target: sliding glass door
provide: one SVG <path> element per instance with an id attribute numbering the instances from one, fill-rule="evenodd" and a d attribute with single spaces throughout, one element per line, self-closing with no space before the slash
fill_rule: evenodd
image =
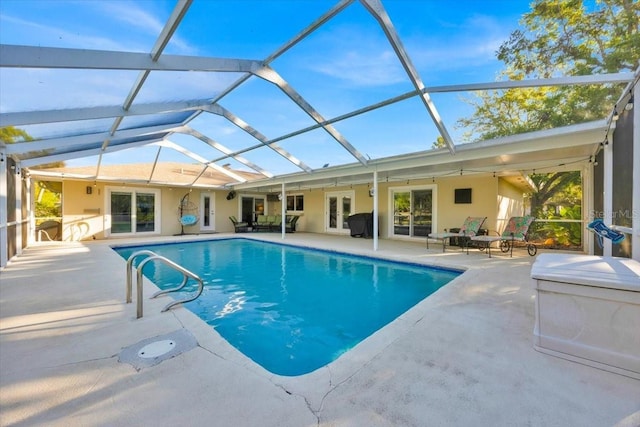
<path id="1" fill-rule="evenodd" d="M 393 219 L 392 228 L 389 233 L 394 236 L 421 237 L 425 237 L 431 233 L 434 222 L 434 200 L 435 186 L 426 186 L 428 187 L 402 188 L 390 189 L 391 195 L 390 200 L 392 204 L 391 209 L 393 213 Z"/>
<path id="2" fill-rule="evenodd" d="M 108 207 L 107 217 L 111 223 L 106 226 L 106 234 L 125 234 L 160 233 L 160 223 L 159 200 L 160 194 L 158 190 L 114 189 L 107 189 Z"/>
<path id="3" fill-rule="evenodd" d="M 241 221 L 246 222 L 251 226 L 257 219 L 258 215 L 264 215 L 266 211 L 265 200 L 264 196 L 252 196 L 241 196 Z"/>

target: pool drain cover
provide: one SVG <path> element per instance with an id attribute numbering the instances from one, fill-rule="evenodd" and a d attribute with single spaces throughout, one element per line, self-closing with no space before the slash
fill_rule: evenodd
<path id="1" fill-rule="evenodd" d="M 184 329 L 183 329 L 164 335 L 146 339 L 125 348 L 121 351 L 118 361 L 122 363 L 126 363 L 130 364 L 137 370 L 147 367 L 150 367 L 177 356 L 196 347 L 198 343 L 191 333 Z"/>
<path id="2" fill-rule="evenodd" d="M 163 340 L 159 341 L 156 341 L 146 345 L 138 352 L 138 356 L 144 358 L 153 358 L 158 357 L 172 350 L 175 346 L 175 342 L 171 340 Z"/>

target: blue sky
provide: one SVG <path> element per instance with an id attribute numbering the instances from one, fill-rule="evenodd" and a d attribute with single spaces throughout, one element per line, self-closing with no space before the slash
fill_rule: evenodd
<path id="1" fill-rule="evenodd" d="M 326 119 L 411 91 L 412 86 L 378 24 L 359 2 L 355 2 L 270 65 Z M 425 86 L 494 81 L 503 65 L 495 59 L 495 51 L 519 25 L 520 16 L 529 10 L 529 1 L 513 0 L 478 1 L 386 0 L 384 5 Z M 174 1 L 22 0 L 1 0 L 0 5 L 0 43 L 7 44 L 149 52 L 174 7 Z M 310 0 L 263 1 L 229 1 L 195 0 L 164 53 L 262 60 L 335 5 L 334 1 Z M 122 104 L 138 73 L 129 71 L 0 69 L 0 112 Z M 372 158 L 428 149 L 438 134 L 420 101 L 414 98 L 337 124 L 336 128 L 361 152 Z M 253 78 L 219 102 L 268 137 L 274 138 L 313 124 L 311 120 L 274 86 L 259 79 Z M 163 73 L 153 72 L 135 102 L 152 102 L 211 98 L 239 76 L 232 73 Z M 323 131 L 313 131 L 279 144 L 315 169 L 325 162 L 328 155 L 337 163 L 353 162 L 353 158 Z M 195 120 L 191 126 L 233 150 L 256 142 L 221 118 L 206 114 Z M 455 120 L 471 110 L 460 98 L 472 96 L 467 93 L 433 94 L 432 98 L 455 141 L 461 142 L 464 129 L 456 129 Z M 266 162 L 278 173 L 293 172 L 291 165 L 266 148 L 246 153 L 246 157 L 259 164 Z M 186 136 L 177 135 L 171 139 L 186 145 L 209 160 L 219 157 L 219 153 Z M 69 132 L 69 125 L 39 126 L 28 129 L 33 136 L 44 138 Z M 110 154 L 110 161 L 134 161 L 155 155 L 155 149 L 149 149 L 147 154 Z M 83 123 L 80 127 L 99 128 L 106 123 Z"/>

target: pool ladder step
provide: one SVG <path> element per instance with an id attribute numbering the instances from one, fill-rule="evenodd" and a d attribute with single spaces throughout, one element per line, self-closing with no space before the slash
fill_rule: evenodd
<path id="1" fill-rule="evenodd" d="M 170 260 L 149 250 L 142 250 L 134 253 L 128 258 L 127 262 L 126 303 L 132 303 L 132 267 L 136 258 L 143 256 L 147 256 L 147 258 L 141 261 L 137 268 L 137 318 L 143 317 L 143 268 L 150 262 L 160 261 L 183 274 L 183 281 L 179 286 L 154 293 L 150 298 L 155 298 L 161 295 L 180 290 L 185 287 L 190 277 L 198 282 L 198 289 L 193 297 L 185 299 L 171 302 L 162 309 L 162 313 L 177 305 L 192 301 L 198 298 L 203 291 L 203 280 L 198 276 L 190 271 Z"/>

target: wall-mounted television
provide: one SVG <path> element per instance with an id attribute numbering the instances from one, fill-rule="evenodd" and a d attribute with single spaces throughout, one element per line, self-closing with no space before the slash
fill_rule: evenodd
<path id="1" fill-rule="evenodd" d="M 472 189 L 470 188 L 462 188 L 460 189 L 455 189 L 454 196 L 454 200 L 455 204 L 471 204 L 472 202 Z"/>

